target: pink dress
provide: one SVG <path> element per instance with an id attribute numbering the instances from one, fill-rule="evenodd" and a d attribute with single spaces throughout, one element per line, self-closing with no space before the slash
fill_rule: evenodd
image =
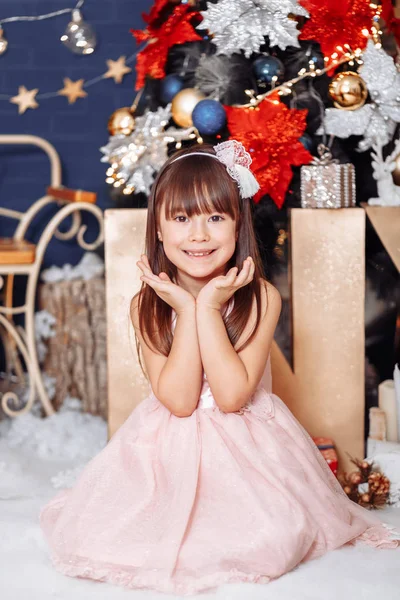
<path id="1" fill-rule="evenodd" d="M 61 572 L 70 576 L 87 578 L 135 589 L 141 588 L 182 595 L 193 594 L 225 583 L 240 582 L 265 583 L 286 573 L 301 563 L 318 557 L 345 544 L 360 542 L 381 548 L 397 548 L 400 542 L 375 514 L 349 500 L 309 435 L 294 417 L 281 399 L 272 393 L 270 363 L 269 359 L 257 390 L 244 409 L 237 413 L 223 413 L 217 407 L 205 375 L 197 409 L 187 418 L 177 418 L 151 393 L 131 414 L 102 451 L 89 462 L 73 488 L 59 492 L 41 511 L 40 521 L 51 550 L 52 563 Z"/>

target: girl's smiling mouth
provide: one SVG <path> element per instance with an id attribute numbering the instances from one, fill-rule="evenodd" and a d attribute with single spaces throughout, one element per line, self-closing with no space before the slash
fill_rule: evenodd
<path id="1" fill-rule="evenodd" d="M 183 250 L 184 253 L 191 258 L 197 259 L 202 258 L 206 258 L 210 256 L 214 253 L 215 249 L 211 249 L 213 250 L 203 250 L 195 251 Z"/>

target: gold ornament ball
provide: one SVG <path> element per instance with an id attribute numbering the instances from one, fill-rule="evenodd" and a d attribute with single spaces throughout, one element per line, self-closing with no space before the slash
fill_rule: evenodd
<path id="1" fill-rule="evenodd" d="M 193 111 L 198 102 L 204 99 L 205 95 L 200 91 L 193 88 L 185 88 L 175 95 L 172 101 L 171 110 L 173 119 L 178 126 L 185 127 L 190 127 L 193 125 L 192 116 Z"/>
<path id="2" fill-rule="evenodd" d="M 329 86 L 329 93 L 333 101 L 336 108 L 347 110 L 355 110 L 360 108 L 364 105 L 368 95 L 367 87 L 365 82 L 358 73 L 350 71 L 344 71 L 335 76 Z"/>
<path id="3" fill-rule="evenodd" d="M 135 126 L 135 119 L 133 113 L 129 107 L 122 107 L 124 108 L 117 109 L 110 117 L 108 121 L 108 130 L 111 135 L 122 134 L 126 136 L 130 135 L 133 131 Z"/>

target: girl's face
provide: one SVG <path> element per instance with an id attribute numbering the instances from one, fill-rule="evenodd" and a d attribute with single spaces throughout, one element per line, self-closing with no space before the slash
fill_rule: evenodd
<path id="1" fill-rule="evenodd" d="M 236 222 L 227 214 L 218 212 L 195 214 L 189 217 L 183 212 L 178 212 L 169 219 L 166 218 L 163 206 L 161 211 L 158 237 L 162 241 L 164 250 L 167 257 L 177 268 L 180 273 L 196 279 L 208 279 L 225 274 L 227 264 L 235 252 L 236 240 Z"/>

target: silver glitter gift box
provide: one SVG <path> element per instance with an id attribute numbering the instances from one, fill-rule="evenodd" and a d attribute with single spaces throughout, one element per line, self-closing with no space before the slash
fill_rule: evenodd
<path id="1" fill-rule="evenodd" d="M 355 171 L 354 167 L 351 163 L 339 164 L 332 156 L 328 148 L 322 144 L 318 146 L 318 152 L 321 158 L 314 158 L 313 163 L 301 167 L 301 204 L 302 208 L 345 208 L 355 206 Z"/>

